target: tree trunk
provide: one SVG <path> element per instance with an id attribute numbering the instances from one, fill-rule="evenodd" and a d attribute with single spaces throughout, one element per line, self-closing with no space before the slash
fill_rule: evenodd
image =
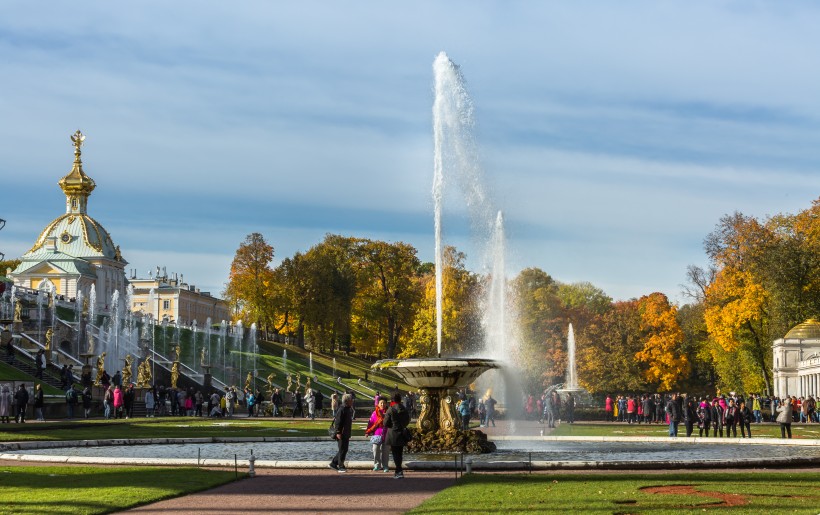
<path id="1" fill-rule="evenodd" d="M 397 339 L 396 336 L 396 323 L 394 317 L 388 317 L 387 320 L 388 324 L 387 325 L 387 347 L 386 351 L 388 359 L 391 359 L 395 357 Z"/>
<path id="2" fill-rule="evenodd" d="M 297 329 L 297 340 L 296 344 L 299 348 L 303 349 L 305 348 L 304 329 L 304 325 L 300 319 Z"/>

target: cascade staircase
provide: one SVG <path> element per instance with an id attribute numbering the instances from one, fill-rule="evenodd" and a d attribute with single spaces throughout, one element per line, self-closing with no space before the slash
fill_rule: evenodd
<path id="1" fill-rule="evenodd" d="M 0 356 L 0 360 L 9 365 L 33 377 L 35 381 L 41 381 L 36 378 L 36 368 L 34 363 L 29 363 L 23 360 L 19 354 L 15 355 L 13 362 L 12 357 L 3 352 Z M 47 368 L 44 370 L 42 382 L 51 386 L 57 389 L 61 389 L 61 380 L 53 375 L 53 373 Z"/>

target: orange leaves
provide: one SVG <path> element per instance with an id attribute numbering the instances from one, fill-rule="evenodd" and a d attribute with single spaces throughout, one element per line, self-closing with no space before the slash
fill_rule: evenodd
<path id="1" fill-rule="evenodd" d="M 644 345 L 642 350 L 636 353 L 635 357 L 640 361 L 646 363 L 649 367 L 643 372 L 647 381 L 659 384 L 659 391 L 669 391 L 681 379 L 689 373 L 689 363 L 687 357 L 679 351 L 684 336 L 677 320 L 677 308 L 669 303 L 668 299 L 664 294 L 655 292 L 639 299 L 640 327 L 644 337 Z"/>

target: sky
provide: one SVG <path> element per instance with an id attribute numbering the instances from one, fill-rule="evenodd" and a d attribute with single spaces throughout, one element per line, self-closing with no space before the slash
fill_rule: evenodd
<path id="1" fill-rule="evenodd" d="M 487 185 L 506 220 L 508 275 L 536 266 L 562 282 L 590 281 L 618 301 L 660 291 L 679 302 L 688 264 L 707 265 L 702 241 L 724 215 L 737 211 L 759 217 L 807 209 L 820 193 L 820 4 L 806 1 L 580 2 L 457 1 L 439 2 L 137 2 L 6 2 L 0 24 L 0 217 L 8 222 L 0 234 L 0 252 L 13 259 L 27 251 L 46 224 L 64 212 L 64 196 L 56 182 L 70 170 L 73 157 L 70 135 L 78 128 L 88 135 L 83 150 L 84 169 L 98 184 L 89 201 L 88 213 L 106 227 L 132 269 L 143 277 L 158 265 L 213 294 L 222 293 L 234 253 L 247 234 L 260 231 L 275 248 L 274 264 L 318 243 L 329 233 L 411 243 L 423 261 L 433 261 L 432 144 L 433 59 L 443 50 L 460 66 L 475 107 L 475 141 Z M 463 200 L 452 187 L 445 197 L 444 240 L 467 253 L 469 268 L 482 273 L 481 236 L 471 233 Z"/>

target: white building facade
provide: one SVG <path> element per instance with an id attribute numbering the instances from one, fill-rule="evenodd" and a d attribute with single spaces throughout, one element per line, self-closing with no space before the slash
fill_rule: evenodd
<path id="1" fill-rule="evenodd" d="M 805 322 L 794 327 L 783 338 L 773 341 L 773 370 L 774 392 L 777 397 L 793 396 L 800 397 L 817 396 L 820 392 L 820 320 L 810 319 Z"/>

